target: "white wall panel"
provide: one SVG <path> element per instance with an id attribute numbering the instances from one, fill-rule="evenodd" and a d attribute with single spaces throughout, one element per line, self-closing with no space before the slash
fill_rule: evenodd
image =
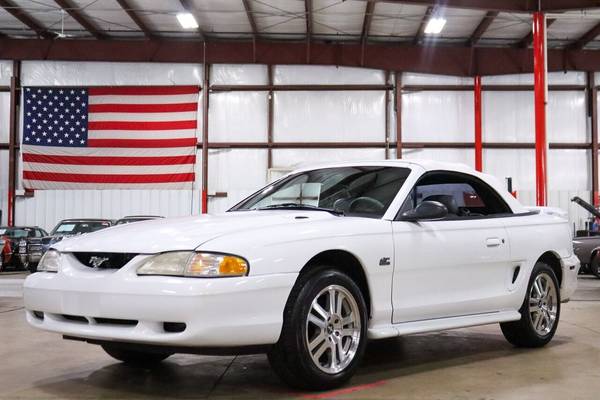
<path id="1" fill-rule="evenodd" d="M 495 84 L 502 85 L 500 84 L 513 85 L 533 85 L 533 74 L 513 74 L 509 75 L 487 76 L 482 77 L 482 84 Z M 567 85 L 586 85 L 586 72 L 570 71 L 567 72 L 548 72 L 548 84 L 554 84 L 558 85 L 562 84 Z"/>
<path id="2" fill-rule="evenodd" d="M 10 112 L 10 93 L 2 92 L 4 93 L 0 93 L 0 142 L 9 142 Z"/>
<path id="3" fill-rule="evenodd" d="M 482 96 L 483 128 L 483 138 L 484 142 L 534 142 L 534 129 L 533 92 L 493 92 L 485 91 Z"/>
<path id="4" fill-rule="evenodd" d="M 535 154 L 533 149 L 483 149 L 483 171 L 497 177 L 497 179 L 504 181 L 506 177 L 513 177 L 513 189 L 519 192 L 535 189 Z"/>
<path id="5" fill-rule="evenodd" d="M 385 73 L 380 70 L 358 68 L 346 67 L 320 66 L 286 65 L 274 67 L 274 76 L 273 78 L 274 84 L 371 84 L 385 84 Z"/>
<path id="6" fill-rule="evenodd" d="M 491 142 L 534 142 L 535 134 L 534 116 L 535 117 L 533 92 L 498 92 L 484 91 L 483 96 L 483 131 L 484 141 Z M 583 143 L 588 141 L 585 92 L 569 91 L 563 92 L 551 91 L 548 96 L 547 117 L 547 133 L 549 142 L 564 142 Z"/>
<path id="7" fill-rule="evenodd" d="M 212 93 L 210 98 L 209 115 L 209 136 L 211 142 L 225 142 L 229 141 L 250 142 L 266 142 L 268 134 L 268 92 L 228 92 Z"/>
<path id="8" fill-rule="evenodd" d="M 10 81 L 12 74 L 12 61 L 4 60 L 0 60 L 0 85 L 4 86 L 8 86 L 10 85 Z"/>
<path id="9" fill-rule="evenodd" d="M 473 85 L 473 78 L 452 76 L 438 75 L 425 74 L 419 73 L 402 73 L 402 85 Z"/>
<path id="10" fill-rule="evenodd" d="M 314 165 L 335 162 L 363 160 L 380 160 L 385 159 L 385 149 L 276 149 L 272 151 L 273 157 L 273 168 L 287 168 L 294 169 L 309 165 Z"/>
<path id="11" fill-rule="evenodd" d="M 9 158 L 9 154 L 8 150 L 0 150 L 0 210 L 2 210 L 2 217 L 0 221 L 0 225 L 4 225 L 7 224 L 8 202 L 8 176 Z"/>
<path id="12" fill-rule="evenodd" d="M 385 95 L 383 91 L 308 92 L 300 91 L 298 92 L 275 92 L 274 97 L 274 140 L 282 142 L 289 141 L 333 142 L 338 141 L 352 142 L 361 141 L 383 141 L 385 136 Z"/>
<path id="13" fill-rule="evenodd" d="M 429 141 L 452 142 L 464 142 L 473 141 L 474 135 L 474 112 L 473 93 L 462 91 L 449 92 L 445 91 L 437 92 L 424 91 L 422 92 L 406 93 L 402 95 L 402 139 L 406 142 L 425 142 Z"/>
<path id="14" fill-rule="evenodd" d="M 23 86 L 42 85 L 89 85 L 179 85 L 190 84 L 202 85 L 202 66 L 198 64 L 156 63 L 127 63 L 105 62 L 73 62 L 51 61 L 24 61 L 22 65 L 21 80 Z"/>
<path id="15" fill-rule="evenodd" d="M 434 149 L 424 148 L 422 149 L 403 149 L 402 154 L 404 159 L 408 160 L 421 159 L 426 159 L 447 162 L 461 163 L 470 167 L 473 167 L 474 163 L 474 150 L 470 149 Z M 389 158 L 395 158 L 396 155 L 394 150 Z"/>
<path id="16" fill-rule="evenodd" d="M 266 65 L 233 64 L 216 64 L 211 66 L 210 75 L 210 84 L 219 85 L 229 84 L 246 85 L 254 84 L 252 85 L 268 84 L 268 69 Z"/>
<path id="17" fill-rule="evenodd" d="M 169 217 L 197 214 L 198 210 L 192 210 L 193 198 L 199 198 L 198 191 L 184 190 L 46 190 L 35 192 L 34 198 L 17 198 L 16 220 L 18 224 L 29 225 L 37 225 L 48 230 L 63 218 L 104 218 L 117 219 L 126 215 L 146 214 L 161 215 Z"/>
<path id="18" fill-rule="evenodd" d="M 209 198 L 208 210 L 211 214 L 225 211 L 233 205 L 254 192 L 266 184 L 267 180 L 267 151 L 260 149 L 211 149 L 209 152 L 208 169 L 209 167 L 209 179 L 208 181 L 209 193 L 220 192 L 227 192 L 227 197 L 223 198 Z"/>

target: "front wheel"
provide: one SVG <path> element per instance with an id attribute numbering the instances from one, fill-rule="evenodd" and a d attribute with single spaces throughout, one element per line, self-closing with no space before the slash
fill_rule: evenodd
<path id="1" fill-rule="evenodd" d="M 156 353 L 133 350 L 108 344 L 106 344 L 101 346 L 107 354 L 114 358 L 127 364 L 138 366 L 144 366 L 148 367 L 159 363 L 170 356 L 172 353 Z"/>
<path id="2" fill-rule="evenodd" d="M 520 320 L 500 324 L 502 332 L 507 340 L 512 344 L 519 347 L 541 347 L 547 344 L 553 338 L 558 325 L 560 314 L 560 292 L 558 282 L 555 274 L 551 267 L 541 261 L 534 266 L 530 279 L 525 299 L 520 310 L 521 316 Z"/>
<path id="3" fill-rule="evenodd" d="M 329 389 L 340 385 L 349 380 L 356 370 L 364 353 L 367 333 L 367 309 L 362 292 L 351 278 L 339 271 L 328 267 L 319 267 L 314 271 L 300 277 L 290 295 L 284 311 L 284 321 L 280 339 L 268 354 L 268 358 L 273 368 L 283 381 L 296 388 L 316 390 Z"/>

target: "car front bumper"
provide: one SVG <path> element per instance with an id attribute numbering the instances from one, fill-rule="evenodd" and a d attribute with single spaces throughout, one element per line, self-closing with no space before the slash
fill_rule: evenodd
<path id="1" fill-rule="evenodd" d="M 110 341 L 185 347 L 218 347 L 222 348 L 272 344 L 278 340 L 281 329 L 285 304 L 298 274 L 277 274 L 231 278 L 188 278 L 157 276 L 137 276 L 135 270 L 147 256 L 139 255 L 120 270 L 100 270 L 87 267 L 81 264 L 71 255 L 63 254 L 61 271 L 57 273 L 41 272 L 30 275 L 24 283 L 24 300 L 28 322 L 35 327 L 73 337 L 103 341 Z M 186 328 L 181 332 L 165 331 L 165 322 L 184 323 Z"/>
<path id="2" fill-rule="evenodd" d="M 562 279 L 560 292 L 561 296 L 561 302 L 568 302 L 575 291 L 577 287 L 577 279 L 580 267 L 580 262 L 577 256 L 573 255 L 566 258 L 561 259 Z"/>

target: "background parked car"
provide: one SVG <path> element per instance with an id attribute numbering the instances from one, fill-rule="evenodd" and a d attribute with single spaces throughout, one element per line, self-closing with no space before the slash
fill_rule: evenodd
<path id="1" fill-rule="evenodd" d="M 0 227 L 0 272 L 10 266 L 14 269 L 21 268 L 27 268 L 27 258 L 28 242 L 33 239 L 40 238 L 47 235 L 47 232 L 38 227 L 25 227 Z"/>
<path id="2" fill-rule="evenodd" d="M 128 223 L 136 222 L 155 219 L 164 218 L 163 216 L 143 215 L 133 215 L 131 216 L 126 216 L 116 221 L 115 225 L 127 224 Z"/>
<path id="3" fill-rule="evenodd" d="M 39 238 L 32 239 L 29 244 L 28 259 L 28 265 L 29 269 L 32 273 L 37 271 L 37 265 L 43 255 L 52 244 L 60 241 L 65 238 L 92 232 L 100 230 L 109 227 L 113 225 L 113 221 L 108 219 L 66 219 L 59 222 L 49 235 Z"/>
<path id="4" fill-rule="evenodd" d="M 591 273 L 600 279 L 600 233 L 594 227 L 594 221 L 590 221 L 586 230 L 577 231 L 576 236 L 573 240 L 574 251 L 581 263 L 581 272 L 586 273 L 584 272 Z M 600 212 L 592 205 L 579 197 L 573 197 L 572 201 L 584 208 L 594 216 L 594 219 L 600 218 Z"/>

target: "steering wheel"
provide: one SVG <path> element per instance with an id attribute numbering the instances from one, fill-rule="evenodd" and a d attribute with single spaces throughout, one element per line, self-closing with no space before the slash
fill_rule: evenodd
<path id="1" fill-rule="evenodd" d="M 360 213 L 361 210 L 364 211 L 380 211 L 386 208 L 385 207 L 384 204 L 377 200 L 373 198 L 369 197 L 359 197 L 352 200 L 349 205 L 347 209 L 351 212 L 356 212 L 358 208 Z"/>

